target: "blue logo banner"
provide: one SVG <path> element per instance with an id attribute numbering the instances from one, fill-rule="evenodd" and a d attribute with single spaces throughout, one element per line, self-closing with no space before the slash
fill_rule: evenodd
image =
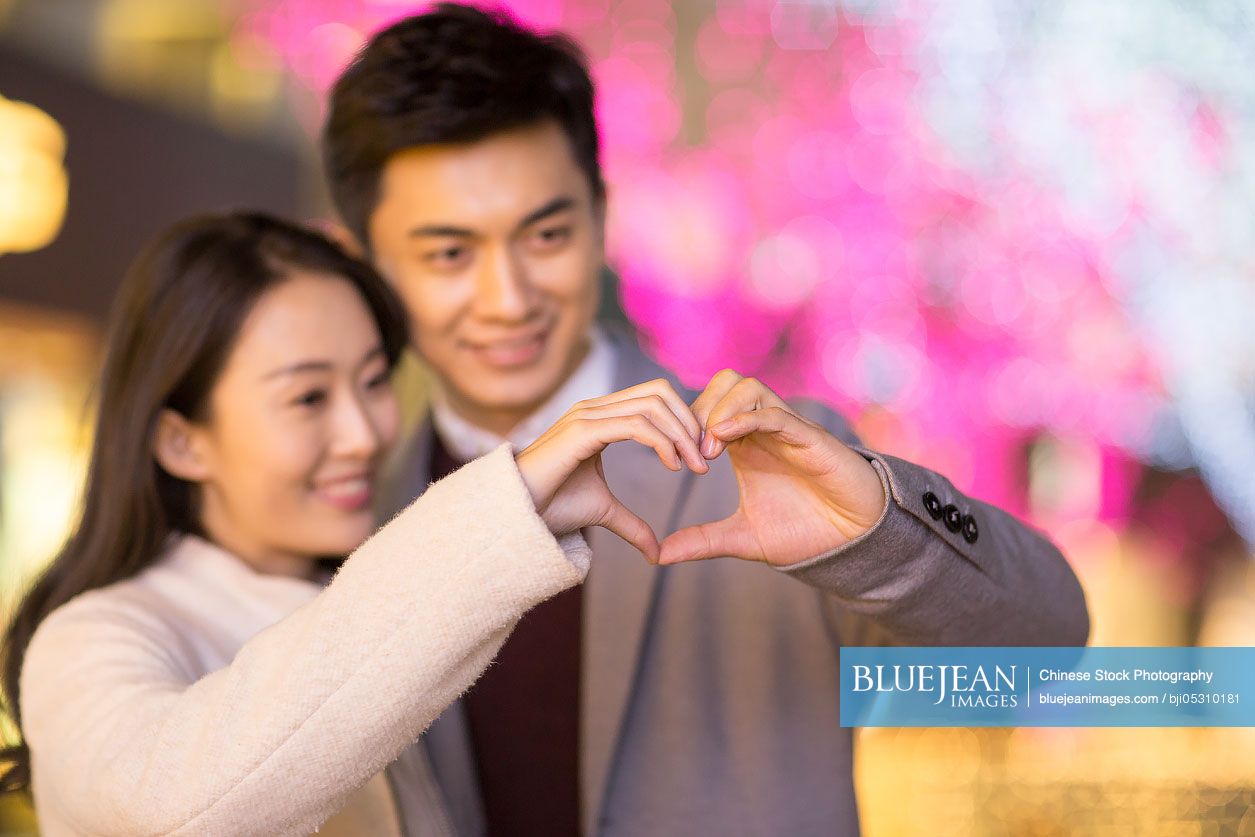
<path id="1" fill-rule="evenodd" d="M 1215 727 L 1255 726 L 1255 647 L 845 647 L 840 650 L 841 676 L 840 724 L 844 727 L 946 727 L 1111 726 L 1150 727 L 1204 726 Z"/>

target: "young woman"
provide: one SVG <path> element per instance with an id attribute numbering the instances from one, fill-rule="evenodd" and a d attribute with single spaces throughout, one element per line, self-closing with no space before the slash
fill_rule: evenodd
<path id="1" fill-rule="evenodd" d="M 173 228 L 145 251 L 126 279 L 112 324 L 100 386 L 99 412 L 80 525 L 22 604 L 6 635 L 3 691 L 25 742 L 8 750 L 7 789 L 31 786 L 43 834 L 150 834 L 376 834 L 447 831 L 429 768 L 414 740 L 443 708 L 474 681 L 526 609 L 583 579 L 590 555 L 579 529 L 606 525 L 656 560 L 658 544 L 649 526 L 615 501 L 600 474 L 598 453 L 612 441 L 632 439 L 655 449 L 667 467 L 706 470 L 694 440 L 679 419 L 685 408 L 624 392 L 580 404 L 517 457 L 506 445 L 442 480 L 372 536 L 371 497 L 381 458 L 397 432 L 397 410 L 389 374 L 407 339 L 400 309 L 376 273 L 317 234 L 256 213 L 194 219 Z"/>

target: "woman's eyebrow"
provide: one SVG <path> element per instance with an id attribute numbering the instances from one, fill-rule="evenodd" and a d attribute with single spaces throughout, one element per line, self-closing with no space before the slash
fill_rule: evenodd
<path id="1" fill-rule="evenodd" d="M 332 364 L 328 361 L 311 360 L 288 365 L 271 371 L 263 376 L 261 380 L 269 380 L 280 376 L 307 372 L 322 371 L 328 371 L 332 368 Z"/>
<path id="2" fill-rule="evenodd" d="M 377 344 L 366 352 L 358 364 L 359 369 L 366 366 L 377 357 L 384 354 L 384 349 L 382 345 Z"/>
<path id="3" fill-rule="evenodd" d="M 330 361 L 320 360 L 309 360 L 292 364 L 272 370 L 264 375 L 262 380 L 269 380 L 280 376 L 311 372 L 330 371 L 334 368 Z M 358 363 L 359 368 L 365 366 L 378 356 L 384 354 L 384 349 L 382 345 L 377 344 L 367 351 Z"/>

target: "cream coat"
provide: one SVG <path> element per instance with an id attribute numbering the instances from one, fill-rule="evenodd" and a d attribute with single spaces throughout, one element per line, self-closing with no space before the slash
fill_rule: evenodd
<path id="1" fill-rule="evenodd" d="M 35 800 L 41 828 L 46 835 L 259 834 L 430 834 L 451 833 L 422 748 L 411 745 L 431 721 L 479 676 L 525 610 L 584 579 L 591 552 L 579 534 L 555 540 L 536 513 L 506 445 L 436 484 L 353 553 L 329 585 L 260 573 L 200 538 L 182 537 L 154 565 L 136 577 L 77 597 L 50 615 L 33 636 L 20 677 L 23 730 L 32 750 Z"/>

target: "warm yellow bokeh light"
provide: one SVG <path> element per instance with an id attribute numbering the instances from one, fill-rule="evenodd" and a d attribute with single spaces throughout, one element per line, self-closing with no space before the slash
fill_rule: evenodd
<path id="1" fill-rule="evenodd" d="M 63 165 L 66 141 L 64 131 L 51 116 L 30 104 L 9 100 L 0 95 L 0 253 L 31 251 L 48 245 L 59 232 L 64 218 L 68 192 L 68 178 Z"/>
<path id="2" fill-rule="evenodd" d="M 212 109 L 220 125 L 231 130 L 252 129 L 265 124 L 282 93 L 281 69 L 278 58 L 263 39 L 249 36 L 240 36 L 220 43 L 214 48 L 209 65 L 209 81 Z"/>
<path id="3" fill-rule="evenodd" d="M 224 8 L 210 0 L 183 0 L 173 3 L 162 0 L 111 0 L 101 6 L 95 34 L 95 58 L 100 80 L 111 90 L 125 96 L 136 95 L 161 101 L 180 109 L 198 110 L 205 94 L 209 62 L 214 48 L 229 32 Z"/>

